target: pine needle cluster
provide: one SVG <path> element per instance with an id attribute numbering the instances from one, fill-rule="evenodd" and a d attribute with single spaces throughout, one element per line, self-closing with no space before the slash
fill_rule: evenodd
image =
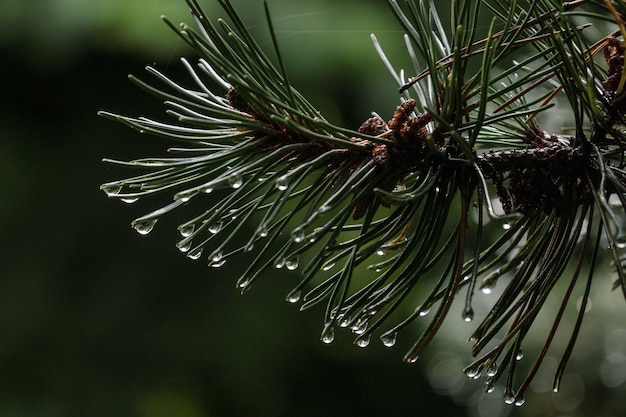
<path id="1" fill-rule="evenodd" d="M 366 347 L 374 334 L 391 347 L 398 332 L 418 319 L 429 320 L 424 332 L 405 355 L 406 362 L 415 362 L 440 328 L 454 303 L 464 303 L 463 320 L 474 320 L 472 297 L 476 291 L 490 292 L 497 284 L 504 286 L 489 312 L 481 320 L 470 339 L 475 360 L 464 371 L 472 379 L 486 372 L 486 391 L 491 392 L 498 380 L 505 380 L 505 402 L 522 405 L 525 391 L 544 358 L 565 313 L 580 296 L 583 302 L 553 382 L 556 391 L 583 321 L 599 252 L 607 240 L 615 271 L 614 288 L 626 293 L 624 208 L 626 204 L 625 149 L 626 75 L 623 70 L 626 2 L 601 0 L 556 1 L 552 0 L 450 0 L 450 19 L 441 19 L 434 0 L 389 0 L 404 35 L 405 47 L 414 68 L 397 71 L 373 35 L 374 46 L 398 86 L 400 103 L 389 121 L 375 114 L 350 129 L 330 123 L 289 83 L 266 3 L 267 22 L 273 43 L 272 59 L 259 46 L 228 0 L 219 1 L 229 19 L 212 21 L 194 0 L 187 0 L 196 27 L 165 22 L 200 56 L 197 64 L 182 60 L 194 83 L 183 85 L 148 67 L 156 82 L 132 81 L 165 101 L 170 122 L 100 113 L 144 133 L 162 136 L 178 142 L 165 156 L 113 163 L 143 170 L 140 175 L 104 184 L 101 188 L 110 197 L 130 202 L 157 194 L 171 194 L 172 202 L 131 222 L 139 233 L 148 234 L 160 219 L 175 211 L 196 212 L 179 227 L 181 239 L 176 246 L 191 259 L 206 259 L 211 267 L 219 267 L 234 257 L 249 259 L 249 266 L 236 285 L 245 292 L 271 268 L 297 269 L 301 280 L 286 297 L 303 309 L 325 302 L 322 341 L 330 343 L 337 328 L 352 328 L 357 346 Z M 518 352 L 558 282 L 566 286 L 543 347 L 521 379 L 516 378 Z M 541 116 L 552 107 L 557 97 L 572 116 L 573 126 L 568 131 L 548 132 L 540 126 Z M 503 227 L 495 240 L 483 233 L 488 222 L 501 222 Z M 223 189 L 225 197 L 207 208 L 203 195 Z M 593 40 L 592 23 L 613 31 Z M 486 14 L 492 23 L 486 31 L 478 22 Z"/>

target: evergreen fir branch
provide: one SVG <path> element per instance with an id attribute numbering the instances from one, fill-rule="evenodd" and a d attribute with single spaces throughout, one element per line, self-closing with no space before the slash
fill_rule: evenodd
<path id="1" fill-rule="evenodd" d="M 280 53 L 266 3 L 265 10 L 277 67 L 256 42 L 228 0 L 219 0 L 229 19 L 211 22 L 195 0 L 187 0 L 198 28 L 166 22 L 200 57 L 197 65 L 182 60 L 193 85 L 185 86 L 148 67 L 157 84 L 130 79 L 165 102 L 171 122 L 101 113 L 139 131 L 169 138 L 184 144 L 169 150 L 169 156 L 109 162 L 145 170 L 135 177 L 109 182 L 100 187 L 107 195 L 129 203 L 159 193 L 172 194 L 173 201 L 131 222 L 139 233 L 147 235 L 161 218 L 177 210 L 198 210 L 208 193 L 221 192 L 221 199 L 180 225 L 178 248 L 193 260 L 203 257 L 216 269 L 235 256 L 249 259 L 249 266 L 236 284 L 244 292 L 270 268 L 301 269 L 300 281 L 286 297 L 304 309 L 325 302 L 322 341 L 332 343 L 336 328 L 351 328 L 358 346 L 365 347 L 377 333 L 386 347 L 394 344 L 399 331 L 434 310 L 433 317 L 404 359 L 413 363 L 434 338 L 460 293 L 465 290 L 463 320 L 474 320 L 472 302 L 476 287 L 488 293 L 504 278 L 506 286 L 471 337 L 473 355 L 479 357 L 464 370 L 473 379 L 486 369 L 486 391 L 491 391 L 506 371 L 504 401 L 522 405 L 525 391 L 547 353 L 575 292 L 580 274 L 588 274 L 582 300 L 588 299 L 601 239 L 608 239 L 617 277 L 616 284 L 626 296 L 623 211 L 626 206 L 626 173 L 624 169 L 626 76 L 623 71 L 626 5 L 606 0 L 559 2 L 552 0 L 485 1 L 451 0 L 451 21 L 443 22 L 433 1 L 390 0 L 391 9 L 407 34 L 403 40 L 416 75 L 407 80 L 393 65 L 374 35 L 374 47 L 401 92 L 401 102 L 388 122 L 375 114 L 355 130 L 331 124 L 289 83 L 286 63 Z M 558 293 L 564 285 L 565 291 L 543 347 L 519 384 L 516 378 L 522 345 L 551 294 Z M 542 130 L 539 115 L 551 109 L 556 98 L 565 98 L 575 125 L 573 136 Z M 616 30 L 600 39 L 587 40 L 586 25 L 575 26 L 572 17 L 614 23 Z M 557 389 L 584 317 L 579 314 L 554 380 Z M 504 225 L 503 232 L 492 243 L 483 231 L 488 216 Z M 491 13 L 491 23 L 485 31 L 478 25 L 480 13 Z M 387 326 L 409 304 L 414 312 Z M 246 233 L 243 225 L 256 225 L 253 234 Z"/>

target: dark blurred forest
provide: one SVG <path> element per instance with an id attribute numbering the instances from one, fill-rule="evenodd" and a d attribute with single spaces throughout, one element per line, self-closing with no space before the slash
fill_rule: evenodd
<path id="1" fill-rule="evenodd" d="M 2 236 L 0 293 L 0 416 L 204 417 L 463 416 L 619 416 L 626 406 L 626 330 L 623 326 L 626 308 L 619 292 L 610 292 L 610 279 L 598 287 L 561 394 L 550 394 L 550 372 L 536 383 L 521 410 L 504 404 L 500 392 L 484 395 L 481 381 L 469 381 L 460 371 L 469 358 L 466 340 L 472 329 L 457 313 L 416 365 L 406 365 L 400 360 L 418 333 L 405 335 L 393 350 L 373 342 L 366 350 L 355 347 L 350 332 L 340 333 L 332 345 L 320 343 L 321 310 L 300 312 L 283 299 L 297 277 L 279 270 L 263 278 L 243 297 L 234 286 L 243 265 L 228 265 L 217 271 L 183 257 L 176 249 L 176 220 L 160 225 L 146 238 L 130 228 L 130 221 L 152 208 L 109 201 L 98 185 L 128 175 L 123 169 L 101 163 L 103 157 L 123 159 L 161 154 L 168 144 L 97 116 L 99 109 L 131 115 L 162 115 L 162 104 L 127 81 L 128 72 L 149 80 L 143 67 L 153 65 L 170 76 L 184 78 L 178 57 L 195 58 L 159 18 L 162 13 L 174 21 L 191 22 L 184 0 L 28 0 L 0 0 L 0 229 Z M 375 53 L 368 34 L 374 31 L 391 57 L 404 65 L 402 32 L 384 1 L 270 0 L 277 33 L 293 84 L 330 120 L 355 129 L 373 110 L 388 118 L 398 102 L 395 85 Z M 271 48 L 260 0 L 232 0 L 263 47 Z M 216 18 L 224 15 L 214 0 L 202 1 L 209 15 Z"/>

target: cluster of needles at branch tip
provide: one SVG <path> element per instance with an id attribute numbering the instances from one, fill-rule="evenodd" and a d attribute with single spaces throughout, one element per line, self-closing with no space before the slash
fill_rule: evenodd
<path id="1" fill-rule="evenodd" d="M 155 84 L 130 77 L 141 87 L 164 100 L 173 123 L 101 112 L 139 131 L 169 138 L 180 144 L 163 157 L 107 162 L 144 169 L 143 174 L 101 185 L 107 196 L 130 203 L 157 194 L 171 194 L 172 202 L 131 222 L 139 234 L 149 234 L 161 218 L 177 211 L 193 213 L 179 228 L 178 249 L 191 259 L 207 259 L 210 266 L 219 269 L 235 256 L 247 260 L 248 267 L 236 284 L 244 293 L 270 269 L 298 270 L 298 282 L 286 299 L 304 309 L 325 302 L 322 342 L 332 343 L 336 328 L 351 328 L 358 347 L 367 347 L 375 333 L 388 348 L 395 345 L 399 332 L 419 318 L 430 321 L 404 359 L 414 363 L 437 333 L 455 301 L 463 297 L 462 319 L 471 323 L 476 317 L 472 299 L 479 288 L 486 295 L 498 288 L 498 295 L 469 340 L 476 360 L 464 370 L 471 380 L 485 374 L 485 391 L 490 392 L 503 381 L 505 403 L 522 405 L 527 387 L 547 354 L 564 315 L 577 298 L 587 303 L 601 244 L 607 241 L 617 277 L 612 286 L 626 294 L 624 208 L 626 204 L 624 47 L 626 3 L 603 0 L 556 1 L 552 0 L 451 0 L 449 21 L 440 18 L 434 0 L 389 0 L 392 10 L 406 33 L 404 42 L 415 76 L 405 80 L 404 70 L 397 71 L 374 35 L 374 46 L 399 89 L 401 100 L 389 121 L 375 113 L 354 130 L 332 124 L 290 84 L 266 3 L 265 12 L 274 48 L 270 56 L 260 48 L 228 0 L 219 0 L 230 20 L 211 21 L 195 0 L 187 0 L 196 27 L 165 22 L 200 56 L 196 64 L 181 60 L 191 77 L 191 86 L 180 84 L 149 66 Z M 543 346 L 519 381 L 522 345 L 550 296 L 561 298 Z M 557 100 L 571 112 L 574 126 L 567 133 L 543 131 L 540 124 Z M 557 391 L 581 326 L 585 307 L 581 307 L 553 380 Z M 587 29 L 595 21 L 615 26 L 615 31 L 590 41 Z M 495 239 L 485 232 L 490 222 L 504 225 Z M 492 19 L 487 30 L 479 23 L 486 15 Z M 577 25 L 581 18 L 590 24 Z"/>

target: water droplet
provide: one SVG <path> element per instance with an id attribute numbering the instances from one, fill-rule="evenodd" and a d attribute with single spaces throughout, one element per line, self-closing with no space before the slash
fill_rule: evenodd
<path id="1" fill-rule="evenodd" d="M 385 347 L 392 347 L 395 345 L 397 337 L 397 332 L 392 332 L 394 333 L 389 333 L 381 335 L 380 339 Z"/>
<path id="2" fill-rule="evenodd" d="M 422 317 L 425 316 L 429 314 L 430 310 L 429 308 L 420 308 L 418 315 Z"/>
<path id="3" fill-rule="evenodd" d="M 152 231 L 157 221 L 156 219 L 154 219 L 150 220 L 136 221 L 132 223 L 132 227 L 140 234 L 142 235 L 146 235 Z"/>
<path id="4" fill-rule="evenodd" d="M 128 197 L 124 198 L 119 199 L 124 203 L 131 204 L 136 202 L 140 199 L 137 197 Z"/>
<path id="5" fill-rule="evenodd" d="M 494 378 L 487 378 L 485 381 L 485 392 L 488 393 L 492 393 L 495 389 L 496 379 Z"/>
<path id="6" fill-rule="evenodd" d="M 523 405 L 525 402 L 525 398 L 522 396 L 515 400 L 514 405 L 519 407 Z"/>
<path id="7" fill-rule="evenodd" d="M 351 327 L 352 332 L 358 335 L 362 334 L 366 331 L 368 327 L 368 323 L 367 320 L 360 320 Z"/>
<path id="8" fill-rule="evenodd" d="M 339 322 L 339 326 L 343 328 L 345 328 L 349 326 L 351 321 L 350 317 L 345 317 L 340 321 Z"/>
<path id="9" fill-rule="evenodd" d="M 524 355 L 524 354 L 521 348 L 516 354 L 515 359 L 516 360 L 518 361 L 522 359 Z"/>
<path id="10" fill-rule="evenodd" d="M 362 338 L 358 338 L 356 341 L 357 346 L 361 348 L 364 348 L 368 346 L 370 342 L 370 335 L 366 335 L 368 336 Z"/>
<path id="11" fill-rule="evenodd" d="M 189 251 L 192 245 L 192 241 L 191 240 L 187 241 L 186 240 L 182 240 L 176 244 L 176 246 L 180 251 L 184 253 Z"/>
<path id="12" fill-rule="evenodd" d="M 411 364 L 416 362 L 419 358 L 419 356 L 413 356 L 405 358 L 405 362 Z"/>
<path id="13" fill-rule="evenodd" d="M 470 322 L 473 320 L 474 316 L 474 312 L 472 308 L 470 306 L 469 308 L 465 309 L 462 314 L 463 320 L 466 322 Z"/>
<path id="14" fill-rule="evenodd" d="M 622 231 L 620 231 L 616 237 L 615 239 L 616 241 L 616 247 L 620 249 L 622 249 L 626 248 L 626 234 Z"/>
<path id="15" fill-rule="evenodd" d="M 284 267 L 286 262 L 284 258 L 281 259 L 275 262 L 274 266 L 276 269 L 280 269 Z"/>
<path id="16" fill-rule="evenodd" d="M 190 199 L 198 193 L 194 190 L 186 190 L 188 191 L 183 191 L 178 193 L 174 195 L 174 199 L 182 202 L 186 202 L 190 200 Z"/>
<path id="17" fill-rule="evenodd" d="M 332 327 L 326 327 L 322 333 L 321 338 L 321 339 L 323 343 L 329 344 L 333 342 L 335 337 L 334 332 L 334 328 Z"/>
<path id="18" fill-rule="evenodd" d="M 493 377 L 497 375 L 498 371 L 498 365 L 494 360 L 489 366 L 486 372 L 486 373 L 488 377 Z"/>
<path id="19" fill-rule="evenodd" d="M 220 262 L 223 258 L 223 252 L 221 251 L 217 251 L 212 254 L 211 254 L 210 258 L 212 262 L 217 263 L 215 262 Z"/>
<path id="20" fill-rule="evenodd" d="M 246 278 L 245 279 L 241 278 L 237 283 L 237 287 L 242 289 L 246 289 L 250 284 L 250 280 Z"/>
<path id="21" fill-rule="evenodd" d="M 183 224 L 178 227 L 178 230 L 182 237 L 188 237 L 194 232 L 195 226 L 194 224 Z"/>
<path id="22" fill-rule="evenodd" d="M 241 174 L 237 173 L 236 174 L 230 175 L 228 178 L 228 183 L 233 189 L 237 189 L 241 187 L 243 184 L 243 178 Z"/>
<path id="23" fill-rule="evenodd" d="M 331 269 L 335 266 L 335 263 L 333 262 L 329 263 L 328 263 L 322 266 L 322 270 L 325 271 L 327 271 Z"/>
<path id="24" fill-rule="evenodd" d="M 281 191 L 283 191 L 287 190 L 288 186 L 288 177 L 286 176 L 282 176 L 278 178 L 275 183 L 277 189 Z"/>
<path id="25" fill-rule="evenodd" d="M 300 300 L 301 296 L 301 292 L 300 291 L 296 291 L 296 292 L 291 293 L 287 296 L 286 300 L 290 303 L 296 303 Z"/>
<path id="26" fill-rule="evenodd" d="M 300 243 L 304 241 L 305 239 L 305 231 L 302 227 L 298 227 L 293 230 L 291 235 L 294 242 L 295 243 Z"/>
<path id="27" fill-rule="evenodd" d="M 202 247 L 198 247 L 192 250 L 191 250 L 187 253 L 187 257 L 188 257 L 191 259 L 196 260 L 200 258 L 202 254 L 203 250 L 203 248 Z"/>
<path id="28" fill-rule="evenodd" d="M 507 222 L 505 222 L 502 224 L 502 228 L 505 230 L 507 230 L 511 229 L 512 226 L 511 223 Z"/>
<path id="29" fill-rule="evenodd" d="M 214 268 L 218 268 L 224 265 L 225 264 L 227 259 L 225 258 L 223 258 L 217 261 L 213 261 L 209 263 L 209 266 Z"/>
<path id="30" fill-rule="evenodd" d="M 211 186 L 201 187 L 200 191 L 206 194 L 212 193 L 213 189 L 213 187 Z"/>
<path id="31" fill-rule="evenodd" d="M 381 248 L 377 250 L 376 253 L 379 256 L 383 256 L 387 254 L 387 251 L 384 249 Z"/>
<path id="32" fill-rule="evenodd" d="M 297 269 L 299 265 L 299 257 L 295 256 L 297 257 L 291 258 L 285 261 L 285 266 L 287 270 L 293 271 Z"/>
<path id="33" fill-rule="evenodd" d="M 120 193 L 123 187 L 120 185 L 104 185 L 100 188 L 108 197 L 116 196 Z"/>
<path id="34" fill-rule="evenodd" d="M 267 237 L 269 233 L 268 229 L 264 227 L 258 232 L 258 236 L 261 238 L 265 238 Z"/>
<path id="35" fill-rule="evenodd" d="M 481 375 L 482 364 L 478 364 L 478 365 L 465 369 L 465 373 L 468 378 L 473 379 L 478 379 Z"/>
<path id="36" fill-rule="evenodd" d="M 515 401 L 515 397 L 511 390 L 507 389 L 504 394 L 504 402 L 509 405 L 514 403 Z"/>
<path id="37" fill-rule="evenodd" d="M 217 234 L 221 229 L 223 225 L 223 221 L 219 220 L 218 221 L 214 223 L 208 227 L 208 231 L 213 234 Z"/>

